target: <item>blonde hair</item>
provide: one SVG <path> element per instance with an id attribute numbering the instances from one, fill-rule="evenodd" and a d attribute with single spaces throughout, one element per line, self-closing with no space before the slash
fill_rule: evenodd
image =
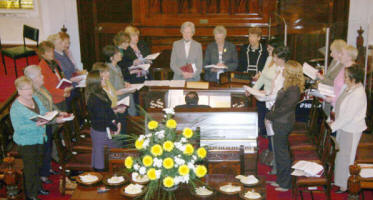
<path id="1" fill-rule="evenodd" d="M 193 35 L 195 32 L 195 26 L 193 22 L 188 21 L 184 22 L 181 26 L 180 31 L 182 34 L 186 27 L 187 29 L 187 27 L 191 28 Z"/>
<path id="2" fill-rule="evenodd" d="M 17 78 L 14 83 L 17 90 L 20 89 L 21 89 L 25 86 L 28 85 L 32 86 L 32 82 L 31 79 L 30 79 L 25 76 L 20 76 L 22 77 Z"/>
<path id="3" fill-rule="evenodd" d="M 302 94 L 303 90 L 304 92 L 304 81 L 305 83 L 302 66 L 299 62 L 292 60 L 288 60 L 290 61 L 286 62 L 285 67 L 283 73 L 283 75 L 285 79 L 283 88 L 285 90 L 292 86 L 297 86 Z"/>
<path id="4" fill-rule="evenodd" d="M 127 26 L 124 30 L 124 32 L 128 34 L 129 36 L 134 35 L 134 34 L 139 35 L 140 33 L 139 29 L 131 25 Z"/>
<path id="5" fill-rule="evenodd" d="M 104 71 L 109 71 L 109 69 L 108 65 L 104 64 L 106 63 L 101 62 L 98 62 L 94 63 L 92 67 L 92 71 L 99 71 L 101 73 L 106 72 Z"/>
<path id="6" fill-rule="evenodd" d="M 213 31 L 213 33 L 214 35 L 219 34 L 223 34 L 225 37 L 227 35 L 227 31 L 225 27 L 221 25 L 217 26 L 216 26 Z"/>
<path id="7" fill-rule="evenodd" d="M 24 75 L 32 80 L 32 79 L 36 77 L 37 73 L 41 73 L 41 68 L 37 65 L 31 65 L 27 66 L 24 70 Z"/>
<path id="8" fill-rule="evenodd" d="M 47 39 L 47 40 L 51 42 L 52 42 L 55 46 L 58 39 L 62 40 L 62 41 L 66 39 L 70 39 L 70 37 L 67 33 L 63 32 L 59 32 L 59 33 L 49 35 Z"/>
<path id="9" fill-rule="evenodd" d="M 38 56 L 41 58 L 42 58 L 42 54 L 43 56 L 46 52 L 46 51 L 50 50 L 54 50 L 54 44 L 51 42 L 47 40 L 42 42 L 41 42 L 38 47 L 37 52 Z"/>
<path id="10" fill-rule="evenodd" d="M 331 50 L 334 51 L 341 53 L 344 48 L 346 48 L 347 44 L 344 40 L 341 39 L 337 39 L 333 41 L 330 47 Z"/>
<path id="11" fill-rule="evenodd" d="M 351 45 L 347 45 L 344 50 L 345 50 L 348 56 L 352 58 L 350 59 L 354 61 L 356 60 L 358 55 L 358 51 L 355 47 Z"/>
<path id="12" fill-rule="evenodd" d="M 248 29 L 248 34 L 254 34 L 260 37 L 262 34 L 262 30 L 260 28 L 256 27 L 253 27 Z"/>
<path id="13" fill-rule="evenodd" d="M 113 41 L 113 42 L 115 46 L 119 46 L 123 43 L 128 43 L 130 42 L 130 38 L 129 34 L 124 32 L 125 31 L 121 31 L 119 32 L 114 36 Z"/>

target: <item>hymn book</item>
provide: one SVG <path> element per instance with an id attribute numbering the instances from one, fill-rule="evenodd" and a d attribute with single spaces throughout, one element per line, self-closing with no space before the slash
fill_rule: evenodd
<path id="1" fill-rule="evenodd" d="M 189 73 L 194 73 L 196 66 L 195 68 L 195 64 L 187 64 L 185 65 L 180 67 L 181 71 Z"/>
<path id="2" fill-rule="evenodd" d="M 48 112 L 44 115 L 37 115 L 30 118 L 30 120 L 35 121 L 33 122 L 42 121 L 50 121 L 54 119 L 58 114 L 60 112 L 56 111 L 50 111 L 52 112 Z"/>
<path id="3" fill-rule="evenodd" d="M 128 68 L 130 71 L 135 70 L 136 70 L 140 69 L 145 71 L 149 70 L 149 69 L 151 65 L 149 64 L 142 64 L 138 65 L 134 65 Z"/>
<path id="4" fill-rule="evenodd" d="M 56 87 L 58 89 L 65 89 L 66 87 L 70 87 L 72 86 L 72 82 L 71 81 L 64 78 L 63 79 L 62 78 Z"/>
<path id="5" fill-rule="evenodd" d="M 322 174 L 324 170 L 322 165 L 319 164 L 314 162 L 301 160 L 302 161 L 299 161 L 291 167 L 294 169 L 294 170 L 292 174 L 290 175 L 297 176 L 316 177 L 320 177 Z"/>
<path id="6" fill-rule="evenodd" d="M 319 83 L 318 85 L 318 89 L 320 93 L 321 94 L 325 96 L 335 97 L 334 90 L 333 86 L 330 86 L 325 84 Z"/>
<path id="7" fill-rule="evenodd" d="M 160 54 L 160 52 L 156 52 L 158 53 L 154 53 L 149 55 L 144 58 L 146 60 L 155 60 Z"/>
<path id="8" fill-rule="evenodd" d="M 313 67 L 307 63 L 305 62 L 303 65 L 303 73 L 309 77 L 313 80 L 315 80 L 317 77 L 318 70 Z"/>
<path id="9" fill-rule="evenodd" d="M 226 69 L 229 67 L 225 66 L 213 65 L 206 65 L 205 67 L 206 69 L 210 68 L 221 69 Z"/>

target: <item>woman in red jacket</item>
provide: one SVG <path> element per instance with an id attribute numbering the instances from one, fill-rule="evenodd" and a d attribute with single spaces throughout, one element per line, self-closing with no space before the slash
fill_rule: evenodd
<path id="1" fill-rule="evenodd" d="M 53 102 L 61 111 L 66 111 L 65 98 L 69 96 L 71 91 L 72 87 L 67 87 L 63 89 L 56 88 L 58 84 L 63 77 L 63 74 L 59 65 L 54 59 L 54 44 L 48 41 L 44 41 L 39 44 L 38 50 L 38 54 L 41 60 L 39 64 L 40 68 L 41 68 L 41 72 L 44 77 L 44 85 L 46 89 L 50 92 L 52 96 Z"/>

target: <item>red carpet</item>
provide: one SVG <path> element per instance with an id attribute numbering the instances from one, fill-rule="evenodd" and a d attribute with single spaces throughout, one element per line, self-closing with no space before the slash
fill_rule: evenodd
<path id="1" fill-rule="evenodd" d="M 0 60 L 0 102 L 5 101 L 15 90 L 14 83 L 15 77 L 13 60 L 5 57 L 7 68 L 8 75 L 5 75 L 4 68 Z M 61 196 L 59 192 L 59 175 L 55 175 L 50 177 L 53 182 L 52 184 L 46 185 L 44 187 L 51 192 L 48 196 L 40 196 L 38 197 L 44 200 L 63 200 L 71 198 L 69 195 Z M 272 188 L 268 183 L 266 187 L 267 191 L 267 200 L 284 200 L 291 199 L 291 191 L 285 192 L 279 192 L 275 191 L 273 186 Z M 267 181 L 275 181 L 275 175 L 267 175 L 270 169 L 268 166 L 258 163 L 258 174 L 265 176 Z M 17 59 L 17 70 L 19 76 L 23 75 L 23 70 L 26 65 L 26 59 Z M 347 194 L 335 194 L 334 192 L 337 188 L 333 187 L 332 194 L 332 200 L 342 200 L 347 199 Z M 259 141 L 259 145 L 260 151 L 264 150 L 267 146 L 267 140 L 260 137 Z M 317 200 L 326 199 L 324 192 L 314 192 L 314 199 Z M 29 64 L 38 64 L 38 56 L 34 56 L 29 58 Z M 365 199 L 373 199 L 372 191 L 365 191 Z M 304 199 L 307 200 L 311 199 L 310 193 L 304 193 Z M 52 168 L 57 169 L 56 163 Z M 1 55 L 0 58 L 1 61 Z M 300 197 L 297 198 L 300 199 Z"/>

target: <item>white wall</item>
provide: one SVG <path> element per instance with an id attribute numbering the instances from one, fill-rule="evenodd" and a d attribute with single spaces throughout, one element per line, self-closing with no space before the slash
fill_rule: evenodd
<path id="1" fill-rule="evenodd" d="M 81 66 L 81 62 L 80 45 L 79 36 L 78 17 L 76 0 L 36 0 L 36 6 L 35 11 L 20 14 L 18 13 L 5 14 L 0 12 L 0 33 L 2 44 L 22 44 L 22 29 L 23 23 L 40 29 L 39 37 L 39 41 L 43 41 L 51 34 L 59 32 L 63 24 L 64 24 L 67 29 L 71 39 L 71 50 L 76 61 Z"/>
<path id="2" fill-rule="evenodd" d="M 360 27 L 361 26 L 364 31 L 363 35 L 365 44 L 363 45 L 366 45 L 369 40 L 369 45 L 373 45 L 373 1 L 371 0 L 350 0 L 349 22 L 348 27 L 348 33 L 347 42 L 355 46 L 356 44 L 356 39 L 358 35 L 357 31 Z M 368 35 L 368 31 L 369 33 L 369 38 Z"/>

